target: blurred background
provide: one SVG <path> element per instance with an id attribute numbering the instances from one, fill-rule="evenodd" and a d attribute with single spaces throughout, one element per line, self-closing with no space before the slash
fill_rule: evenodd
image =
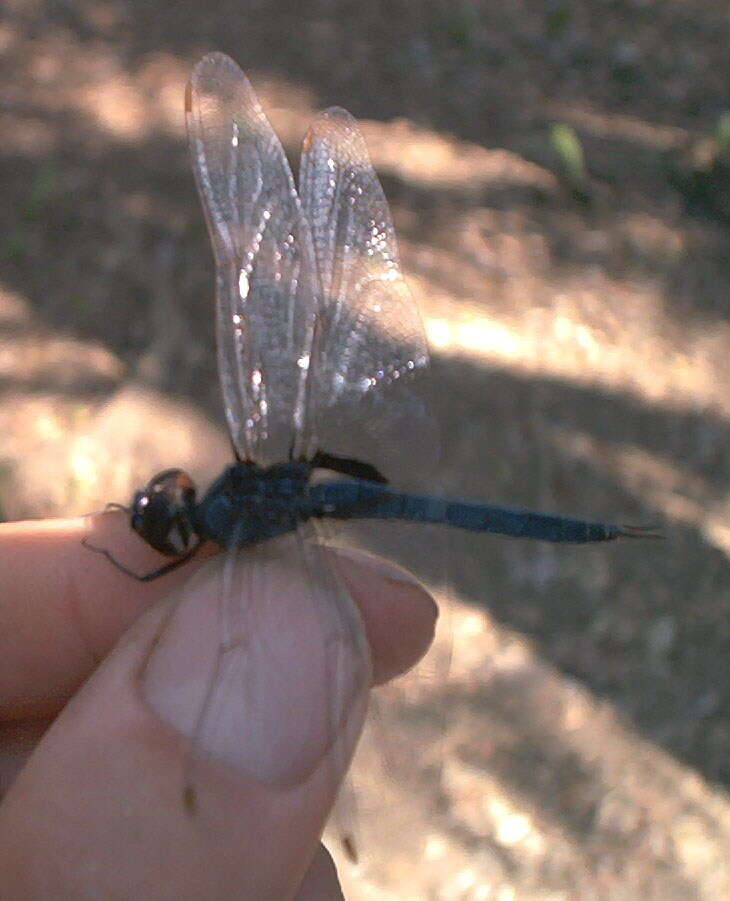
<path id="1" fill-rule="evenodd" d="M 358 116 L 392 208 L 407 280 L 420 306 L 433 352 L 434 406 L 445 436 L 438 490 L 609 521 L 664 524 L 668 540 L 572 549 L 461 535 L 450 540 L 452 676 L 390 711 L 415 765 L 431 712 L 447 709 L 442 777 L 386 794 L 425 843 L 417 854 L 404 833 L 389 836 L 382 817 L 368 868 L 341 869 L 350 899 L 717 898 L 730 896 L 730 577 L 730 100 L 730 9 L 711 0 L 434 0 L 160 3 L 137 0 L 6 0 L 0 12 L 0 503 L 2 519 L 81 514 L 121 500 L 162 467 L 182 465 L 205 483 L 229 459 L 214 366 L 212 260 L 187 158 L 182 102 L 187 73 L 204 51 L 223 49 L 245 68 L 292 160 L 315 109 L 337 103 Z M 448 659 L 448 639 L 434 653 Z"/>

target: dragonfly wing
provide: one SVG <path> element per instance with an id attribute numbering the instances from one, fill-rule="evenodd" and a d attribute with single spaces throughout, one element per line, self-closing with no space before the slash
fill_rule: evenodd
<path id="1" fill-rule="evenodd" d="M 305 139 L 300 172 L 300 197 L 312 231 L 320 287 L 309 401 L 314 446 L 324 451 L 372 464 L 398 486 L 422 489 L 429 484 L 439 456 L 438 433 L 429 406 L 430 385 L 428 348 L 419 312 L 402 276 L 393 222 L 384 193 L 368 157 L 364 140 L 353 118 L 342 109 L 331 109 L 318 116 Z M 438 643 L 414 671 L 373 692 L 381 716 L 367 726 L 352 773 L 360 814 L 358 823 L 346 825 L 352 805 L 349 795 L 340 807 L 336 831 L 358 837 L 359 852 L 368 859 L 379 846 L 374 836 L 390 822 L 402 799 L 422 796 L 421 786 L 440 758 L 441 695 L 449 663 L 450 631 L 442 611 Z M 445 577 L 445 547 L 437 528 L 391 522 L 323 521 L 317 525 L 324 541 L 337 546 L 356 545 L 396 560 L 434 586 L 442 585 Z"/>
<path id="2" fill-rule="evenodd" d="M 422 479 L 438 458 L 438 438 L 427 405 L 428 348 L 418 309 L 403 279 L 393 224 L 386 198 L 367 154 L 365 143 L 353 117 L 343 109 L 331 108 L 317 117 L 305 138 L 301 162 L 300 193 L 303 209 L 311 227 L 320 289 L 312 363 L 314 371 L 308 400 L 313 432 L 311 440 L 327 452 L 375 464 L 387 478 L 416 470 Z"/>
<path id="3" fill-rule="evenodd" d="M 232 60 L 220 52 L 203 57 L 192 74 L 186 97 L 186 114 L 193 167 L 212 242 L 216 265 L 218 361 L 220 377 L 232 441 L 239 457 L 268 465 L 286 459 L 292 446 L 296 451 L 303 423 L 304 399 L 317 293 L 312 239 L 281 144 L 266 118 L 246 76 Z"/>
<path id="4" fill-rule="evenodd" d="M 163 717 L 192 737 L 188 773 L 184 774 L 185 793 L 197 808 L 206 809 L 197 770 L 203 760 L 221 762 L 271 785 L 297 784 L 321 764 L 326 754 L 331 773 L 333 796 L 350 760 L 355 733 L 338 742 L 347 729 L 358 730 L 364 716 L 370 680 L 370 656 L 359 612 L 327 561 L 326 551 L 297 533 L 243 550 L 233 550 L 206 563 L 181 590 L 181 598 L 147 665 L 146 680 L 153 685 L 158 666 L 166 667 L 165 656 L 179 655 L 181 668 L 190 672 L 189 684 L 181 688 L 180 699 L 167 696 Z M 201 605 L 201 590 L 218 604 L 218 613 Z"/>

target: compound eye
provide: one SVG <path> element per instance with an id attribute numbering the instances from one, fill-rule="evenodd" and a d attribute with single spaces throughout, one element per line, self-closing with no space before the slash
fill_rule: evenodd
<path id="1" fill-rule="evenodd" d="M 131 521 L 132 528 L 151 546 L 166 556 L 179 556 L 191 550 L 197 541 L 193 523 L 195 500 L 195 487 L 189 476 L 181 470 L 167 470 L 152 479 L 144 490 L 137 493 L 133 501 Z"/>
<path id="2" fill-rule="evenodd" d="M 177 503 L 194 503 L 196 491 L 193 481 L 185 471 L 177 469 L 170 469 L 160 473 L 150 480 L 143 493 L 149 495 L 161 492 L 175 499 Z"/>

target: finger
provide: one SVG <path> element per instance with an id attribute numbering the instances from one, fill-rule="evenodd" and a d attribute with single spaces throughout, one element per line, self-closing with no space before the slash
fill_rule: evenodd
<path id="1" fill-rule="evenodd" d="M 183 789 L 190 772 L 191 732 L 201 710 L 190 710 L 184 723 L 177 724 L 168 706 L 186 698 L 201 698 L 196 680 L 206 681 L 204 660 L 218 651 L 219 624 L 211 612 L 219 595 L 222 556 L 208 563 L 167 601 L 143 615 L 53 724 L 14 783 L 0 809 L 0 868 L 7 897 L 39 898 L 130 897 L 141 899 L 255 898 L 264 901 L 294 896 L 318 849 L 320 835 L 360 729 L 366 706 L 368 673 L 356 655 L 344 655 L 337 607 L 328 608 L 331 620 L 310 622 L 311 608 L 303 572 L 288 562 L 271 571 L 271 587 L 255 598 L 263 611 L 254 648 L 257 670 L 269 668 L 272 677 L 258 683 L 284 721 L 277 741 L 272 741 L 262 704 L 240 712 L 241 699 L 251 701 L 250 688 L 239 697 L 227 695 L 219 712 L 222 727 L 236 720 L 245 724 L 226 755 L 218 756 L 228 737 L 213 730 L 206 757 L 194 752 L 195 813 L 183 803 Z M 244 674 L 248 642 L 228 649 L 224 665 Z M 291 636 L 279 627 L 284 618 L 294 634 L 307 638 L 306 653 L 291 653 Z M 194 642 L 198 659 L 181 658 L 182 672 L 173 652 L 177 643 Z M 341 698 L 328 700 L 318 675 L 335 672 L 331 690 L 343 693 Z M 340 705 L 343 715 L 333 719 L 322 704 Z M 247 585 L 245 568 L 236 573 L 235 584 Z M 302 710 L 289 706 L 288 700 L 296 695 Z M 315 635 L 323 624 L 325 632 L 318 644 Z M 273 655 L 277 666 L 267 663 L 264 655 Z"/>
<path id="2" fill-rule="evenodd" d="M 144 573 L 160 566 L 164 558 L 151 549 L 130 529 L 126 515 L 115 513 L 77 519 L 0 524 L 0 667 L 0 719 L 47 715 L 56 712 L 141 612 L 186 578 L 185 572 L 177 571 L 157 581 L 141 584 L 115 569 L 106 559 L 82 546 L 84 536 L 101 546 L 112 548 L 122 561 Z"/>
<path id="3" fill-rule="evenodd" d="M 391 562 L 360 551 L 339 549 L 330 558 L 335 570 L 346 585 L 362 613 L 372 656 L 374 684 L 380 684 L 402 674 L 415 665 L 425 653 L 433 640 L 438 609 L 432 597 L 413 575 Z"/>
<path id="4" fill-rule="evenodd" d="M 124 513 L 111 513 L 79 519 L 0 524 L 0 681 L 0 719 L 7 720 L 51 715 L 58 711 L 140 613 L 184 581 L 213 549 L 205 548 L 198 559 L 157 580 L 141 584 L 113 567 L 105 558 L 86 549 L 80 542 L 86 536 L 96 545 L 110 549 L 115 557 L 137 572 L 148 572 L 160 566 L 164 559 L 133 532 Z M 373 652 L 375 679 L 381 681 L 407 669 L 429 645 L 437 611 L 429 594 L 404 571 L 366 555 L 352 555 L 338 570 L 361 607 Z"/>
<path id="5" fill-rule="evenodd" d="M 341 890 L 334 863 L 326 848 L 321 844 L 295 896 L 294 901 L 345 901 Z"/>

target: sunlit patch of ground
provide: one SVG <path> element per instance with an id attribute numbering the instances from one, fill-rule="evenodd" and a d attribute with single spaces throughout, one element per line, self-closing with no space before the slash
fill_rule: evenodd
<path id="1" fill-rule="evenodd" d="M 387 899 L 395 897 L 384 885 L 420 885 L 418 897 L 473 900 L 509 896 L 515 882 L 521 886 L 519 897 L 554 898 L 589 897 L 597 883 L 624 879 L 630 896 L 638 897 L 651 886 L 669 897 L 680 897 L 683 885 L 694 885 L 701 898 L 722 895 L 730 884 L 730 866 L 726 853 L 730 838 L 730 808 L 726 796 L 642 739 L 611 707 L 546 665 L 528 642 L 496 624 L 487 614 L 457 605 L 450 615 L 455 656 L 448 687 L 448 730 L 439 798 L 435 811 L 414 774 L 399 774 L 395 787 L 388 786 L 391 828 L 383 827 L 380 809 L 369 822 L 367 802 L 362 805 L 360 827 L 366 847 L 360 873 L 364 888 L 352 882 L 349 897 Z M 388 719 L 391 728 L 406 720 L 417 723 L 407 734 L 409 758 L 419 761 L 431 724 L 418 719 L 396 690 L 391 701 L 400 712 Z M 422 697 L 423 712 L 444 703 L 444 685 L 434 684 L 432 705 Z M 369 792 L 383 794 L 383 777 L 376 768 Z M 436 653 L 449 653 L 446 633 L 437 640 Z M 349 871 L 334 839 L 332 843 L 344 874 Z M 404 854 L 393 851 L 391 841 L 406 847 Z M 397 839 L 403 829 L 408 839 Z"/>
<path id="2" fill-rule="evenodd" d="M 117 393 L 101 406 L 84 401 L 62 399 L 50 392 L 34 393 L 31 398 L 17 391 L 0 394 L 0 428 L 5 436 L 2 446 L 2 493 L 4 518 L 14 519 L 66 513 L 76 515 L 99 511 L 109 502 L 128 504 L 135 489 L 143 486 L 154 474 L 170 467 L 171 463 L 192 473 L 205 486 L 229 460 L 228 443 L 224 436 L 188 405 L 171 403 L 163 396 L 131 388 Z"/>
<path id="3" fill-rule="evenodd" d="M 509 248 L 509 231 L 496 242 L 491 264 L 507 274 L 505 280 L 482 281 L 472 287 L 482 295 L 464 303 L 420 277 L 410 278 L 422 301 L 426 329 L 431 345 L 441 353 L 472 357 L 481 362 L 576 383 L 600 386 L 604 390 L 634 393 L 639 399 L 681 410 L 702 407 L 719 410 L 725 417 L 730 410 L 730 374 L 726 353 L 730 342 L 730 324 L 716 323 L 709 332 L 706 323 L 685 323 L 681 329 L 671 321 L 660 284 L 613 279 L 596 269 L 588 278 L 573 276 L 551 286 L 544 281 L 544 260 L 531 267 L 523 252 L 530 235 L 512 237 L 515 247 Z M 626 229 L 640 240 L 659 240 L 669 253 L 677 236 L 663 234 L 649 222 L 626 223 Z M 467 281 L 469 262 L 462 261 L 461 279 Z M 493 304 L 503 315 L 482 312 Z M 506 253 L 500 253 L 500 244 L 505 246 Z"/>

